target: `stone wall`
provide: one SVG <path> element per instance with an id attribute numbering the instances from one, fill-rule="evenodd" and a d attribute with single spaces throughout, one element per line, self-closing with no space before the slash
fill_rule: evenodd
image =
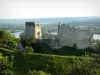
<path id="1" fill-rule="evenodd" d="M 26 22 L 25 27 L 25 29 L 24 33 L 25 37 L 23 38 L 29 38 L 34 36 L 35 30 L 34 31 L 35 27 L 35 23 L 33 22 Z"/>
<path id="2" fill-rule="evenodd" d="M 28 39 L 32 37 L 34 37 L 36 39 L 41 39 L 42 38 L 41 29 L 40 25 L 35 23 L 36 22 L 26 22 L 25 27 L 25 28 L 22 38 L 24 38 Z"/>
<path id="3" fill-rule="evenodd" d="M 78 49 L 83 49 L 91 46 L 91 42 L 92 34 L 91 32 L 87 30 L 83 30 L 77 29 L 73 27 L 69 26 L 71 25 L 62 24 L 60 25 L 59 23 L 58 28 L 58 33 L 57 37 L 59 40 L 61 45 L 64 46 L 69 46 L 73 47 L 74 45 L 75 44 L 76 44 Z"/>
<path id="4" fill-rule="evenodd" d="M 39 24 L 35 24 L 35 38 L 37 39 L 41 39 L 42 38 L 41 29 L 40 25 Z"/>

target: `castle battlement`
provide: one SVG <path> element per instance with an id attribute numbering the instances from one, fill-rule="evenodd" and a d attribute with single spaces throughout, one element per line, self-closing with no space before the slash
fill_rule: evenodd
<path id="1" fill-rule="evenodd" d="M 57 25 L 61 28 L 66 29 L 66 31 L 75 32 L 73 31 L 82 32 L 90 33 L 92 31 L 88 30 L 81 30 L 80 28 L 76 28 L 70 25 L 64 24 L 60 24 L 62 25 Z"/>
<path id="2" fill-rule="evenodd" d="M 72 45 L 76 43 L 77 44 L 79 48 L 83 48 L 87 47 L 91 45 L 91 42 L 92 34 L 90 30 L 81 30 L 79 27 L 78 29 L 70 25 L 65 24 L 62 24 L 58 25 L 58 32 L 57 37 L 60 41 L 60 44 L 64 46 L 74 46 Z M 82 47 L 82 45 L 83 45 L 83 46 Z"/>

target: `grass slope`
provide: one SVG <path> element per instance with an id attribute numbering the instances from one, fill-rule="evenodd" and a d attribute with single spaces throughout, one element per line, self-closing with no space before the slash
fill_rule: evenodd
<path id="1" fill-rule="evenodd" d="M 84 59 L 84 57 L 76 56 L 65 56 L 55 55 L 47 54 L 31 53 L 25 53 L 13 51 L 7 49 L 1 48 L 0 47 L 0 52 L 1 52 L 5 55 L 14 55 L 14 66 L 13 64 L 15 72 L 18 74 L 26 75 L 27 74 L 29 70 L 41 70 L 47 73 L 50 73 L 52 75 L 68 75 L 72 69 L 76 60 L 83 61 Z"/>

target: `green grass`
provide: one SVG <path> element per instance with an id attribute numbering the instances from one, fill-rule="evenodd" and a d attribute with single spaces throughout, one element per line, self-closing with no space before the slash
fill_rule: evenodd
<path id="1" fill-rule="evenodd" d="M 66 75 L 70 73 L 71 69 L 72 69 L 74 64 L 76 60 L 83 61 L 84 59 L 84 57 L 76 56 L 64 56 L 56 55 L 48 54 L 32 53 L 26 53 L 18 52 L 2 48 L 0 48 L 0 52 L 1 52 L 5 55 L 13 55 L 14 57 L 14 63 L 13 67 L 14 65 L 14 71 L 15 69 L 16 73 L 24 75 L 25 74 L 30 70 L 41 70 L 47 73 L 49 73 L 53 75 Z"/>

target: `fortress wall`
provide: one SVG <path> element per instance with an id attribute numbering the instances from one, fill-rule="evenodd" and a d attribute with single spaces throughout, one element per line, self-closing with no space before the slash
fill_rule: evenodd
<path id="1" fill-rule="evenodd" d="M 25 26 L 24 35 L 23 33 L 23 38 L 28 38 L 35 37 L 35 39 L 41 39 L 42 36 L 41 31 L 40 25 L 33 22 L 26 22 Z"/>
<path id="2" fill-rule="evenodd" d="M 29 38 L 33 36 L 34 32 L 34 26 L 30 25 L 26 25 L 25 30 L 25 38 Z"/>
<path id="3" fill-rule="evenodd" d="M 76 29 L 73 27 L 68 26 L 70 25 L 66 25 L 62 24 L 60 27 L 60 31 L 59 29 L 60 35 L 63 35 L 67 37 L 67 36 L 73 38 L 78 38 L 79 40 L 83 39 L 93 38 L 92 37 L 92 33 L 88 30 L 82 30 Z M 58 34 L 59 34 L 59 33 L 58 32 Z M 80 39 L 80 38 L 81 38 L 82 39 Z"/>
<path id="4" fill-rule="evenodd" d="M 41 29 L 39 24 L 35 24 L 35 38 L 37 39 L 41 39 L 42 35 L 41 33 Z"/>
<path id="5" fill-rule="evenodd" d="M 63 25 L 61 25 L 60 29 L 58 35 L 59 33 L 60 43 L 62 46 L 69 46 L 73 47 L 73 45 L 77 42 L 76 37 L 77 39 L 77 33 L 75 29 L 74 28 L 70 28 L 70 26 L 68 24 L 67 27 L 64 23 Z M 73 40 L 73 38 L 74 38 L 74 39 Z"/>
<path id="6" fill-rule="evenodd" d="M 60 36 L 62 36 L 62 30 L 61 25 L 58 25 L 57 37 L 57 39 L 60 39 Z"/>
<path id="7" fill-rule="evenodd" d="M 84 39 L 88 39 L 92 38 L 92 33 L 91 35 L 90 31 L 77 31 L 78 39 L 80 40 Z"/>
<path id="8" fill-rule="evenodd" d="M 60 37 L 62 36 L 72 38 L 77 38 L 77 32 L 75 28 L 71 28 L 68 24 L 67 26 L 65 25 L 61 25 L 60 32 L 59 38 Z M 58 32 L 58 34 L 59 34 L 59 33 Z"/>
<path id="9" fill-rule="evenodd" d="M 59 26 L 59 31 L 58 29 L 59 33 L 58 31 L 58 37 L 60 41 L 60 44 L 63 46 L 69 46 L 73 47 L 74 44 L 77 44 L 77 46 L 79 49 L 83 49 L 87 47 L 91 46 L 91 42 L 92 34 L 91 35 L 90 31 L 86 30 L 75 29 L 75 28 L 70 26 L 70 25 L 61 24 L 61 26 Z"/>
<path id="10" fill-rule="evenodd" d="M 90 40 L 87 39 L 87 40 L 78 41 L 77 46 L 78 49 L 83 49 L 88 47 L 92 47 L 91 46 Z"/>
<path id="11" fill-rule="evenodd" d="M 60 40 L 60 44 L 63 46 L 69 46 L 73 47 L 75 43 L 76 44 L 77 44 L 77 40 L 70 38 L 62 37 Z"/>

